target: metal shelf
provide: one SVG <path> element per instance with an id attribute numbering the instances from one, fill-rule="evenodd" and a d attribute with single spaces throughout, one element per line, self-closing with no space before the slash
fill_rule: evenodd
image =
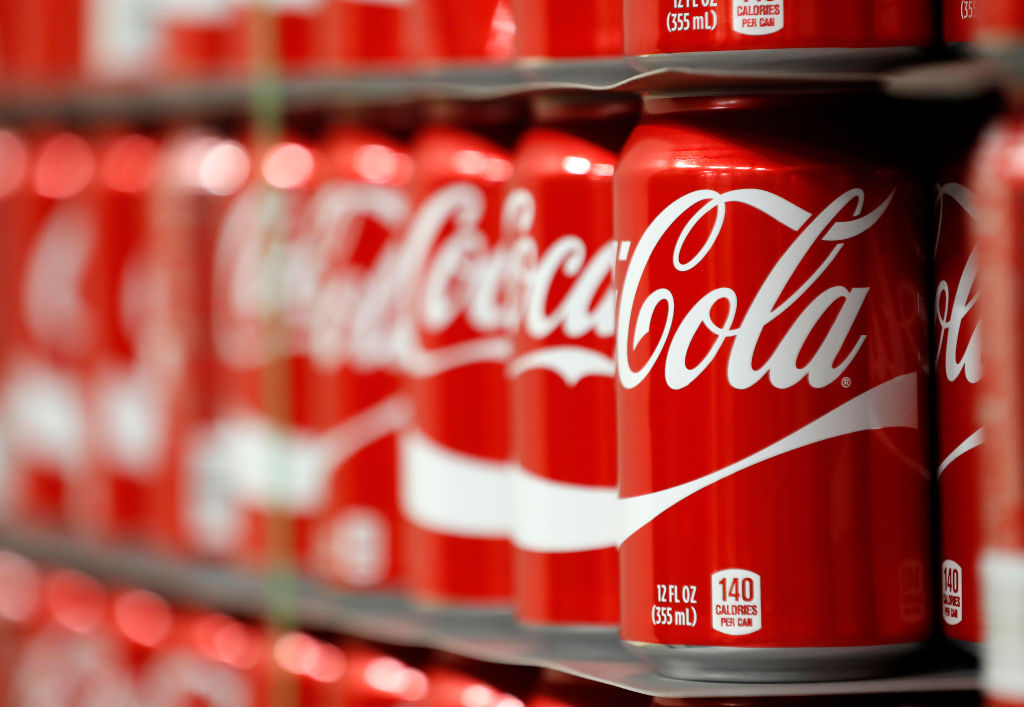
<path id="1" fill-rule="evenodd" d="M 948 53 L 914 48 L 877 49 L 788 49 L 706 52 L 612 59 L 544 61 L 526 60 L 504 65 L 455 65 L 438 70 L 370 72 L 353 75 L 293 76 L 278 81 L 270 77 L 257 81 L 223 79 L 100 86 L 75 85 L 0 92 L 0 122 L 20 122 L 46 120 L 91 122 L 109 120 L 161 121 L 244 114 L 257 94 L 279 98 L 289 111 L 320 110 L 401 104 L 430 99 L 485 100 L 553 90 L 702 92 L 724 90 L 868 85 L 882 87 L 897 94 L 948 93 L 949 86 L 962 84 L 965 76 L 972 80 L 993 80 L 986 61 L 953 59 Z"/>
<path id="2" fill-rule="evenodd" d="M 144 587 L 184 605 L 199 605 L 242 616 L 259 617 L 266 611 L 271 591 L 291 597 L 293 614 L 304 628 L 344 634 L 396 645 L 426 647 L 489 662 L 548 668 L 653 696 L 699 698 L 896 693 L 976 690 L 979 686 L 976 671 L 950 658 L 929 662 L 929 668 L 889 678 L 844 682 L 769 684 L 704 683 L 673 680 L 655 675 L 648 664 L 627 652 L 613 633 L 595 631 L 564 638 L 518 627 L 508 614 L 440 614 L 416 610 L 397 595 L 345 595 L 315 583 L 225 570 L 157 556 L 135 550 L 110 548 L 52 532 L 9 528 L 0 530 L 0 545 L 44 564 L 76 568 L 110 584 Z"/>

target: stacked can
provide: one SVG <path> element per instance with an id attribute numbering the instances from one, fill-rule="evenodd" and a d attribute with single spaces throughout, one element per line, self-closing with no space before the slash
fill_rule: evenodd
<path id="1" fill-rule="evenodd" d="M 525 624 L 553 627 L 618 625 L 617 526 L 613 360 L 614 315 L 612 213 L 612 178 L 620 149 L 633 122 L 635 105 L 627 100 L 565 95 L 536 97 L 533 105 L 535 122 L 520 139 L 502 213 L 503 237 L 508 243 L 513 351 L 507 370 L 510 388 L 510 455 L 513 466 L 513 531 L 516 616 Z"/>
<path id="2" fill-rule="evenodd" d="M 393 588 L 399 576 L 396 436 L 411 420 L 411 404 L 400 387 L 397 338 L 403 285 L 398 268 L 401 234 L 409 209 L 404 189 L 412 172 L 411 158 L 398 142 L 382 132 L 351 121 L 335 127 L 324 143 L 328 177 L 316 188 L 302 221 L 298 246 L 311 266 L 307 284 L 309 301 L 299 309 L 309 313 L 294 345 L 306 351 L 312 368 L 305 380 L 296 383 L 309 387 L 303 400 L 316 408 L 308 421 L 317 436 L 325 477 L 318 482 L 319 508 L 314 515 L 314 572 L 350 589 Z"/>
<path id="3" fill-rule="evenodd" d="M 253 71 L 267 71 L 279 69 L 287 73 L 297 73 L 317 68 L 321 63 L 319 39 L 327 0 L 274 0 L 267 2 L 244 1 L 230 3 L 227 39 L 227 56 L 232 73 L 245 75 Z"/>
<path id="4" fill-rule="evenodd" d="M 409 45 L 406 39 L 407 26 L 414 0 L 399 0 L 383 3 L 378 0 L 327 0 L 319 39 L 322 64 L 326 67 L 347 70 L 386 66 L 391 67 L 401 66 L 410 59 Z"/>
<path id="5" fill-rule="evenodd" d="M 447 104 L 434 108 L 442 115 L 419 131 L 410 147 L 415 171 L 409 187 L 413 212 L 406 229 L 399 272 L 408 289 L 402 333 L 403 367 L 414 406 L 414 427 L 400 439 L 400 506 L 407 525 L 404 544 L 406 587 L 416 601 L 436 607 L 506 608 L 511 596 L 510 547 L 511 500 L 507 458 L 507 403 L 505 365 L 513 349 L 508 336 L 509 302 L 504 243 L 499 239 L 503 192 L 513 171 L 511 147 L 518 131 L 519 105 L 503 104 L 457 106 Z"/>
<path id="6" fill-rule="evenodd" d="M 983 6 L 987 0 L 942 0 L 942 24 L 943 40 L 948 44 L 961 43 L 971 41 L 974 35 L 977 15 L 978 15 L 977 6 Z"/>
<path id="7" fill-rule="evenodd" d="M 408 20 L 405 26 L 405 40 L 415 59 L 428 65 L 474 62 L 500 63 L 510 61 L 515 53 L 516 24 L 510 0 L 475 0 L 471 2 L 456 0 L 412 0 Z"/>
<path id="8" fill-rule="evenodd" d="M 557 58 L 608 57 L 622 55 L 622 23 L 623 3 L 619 0 L 512 0 L 516 27 L 515 43 L 517 54 L 524 59 L 552 60 Z"/>
<path id="9" fill-rule="evenodd" d="M 886 108 L 868 95 L 818 96 L 646 97 L 644 118 L 624 150 L 614 183 L 619 295 L 617 327 L 619 473 L 621 501 L 622 638 L 669 676 L 729 680 L 816 680 L 890 671 L 898 658 L 912 652 L 930 635 L 929 487 L 923 422 L 927 331 L 920 194 L 910 171 L 892 156 L 895 127 L 863 122 L 857 140 L 842 140 L 843 110 Z"/>
<path id="10" fill-rule="evenodd" d="M 162 74 L 173 79 L 192 78 L 223 75 L 228 70 L 229 43 L 232 0 L 156 0 L 159 34 L 157 41 L 157 64 Z"/>

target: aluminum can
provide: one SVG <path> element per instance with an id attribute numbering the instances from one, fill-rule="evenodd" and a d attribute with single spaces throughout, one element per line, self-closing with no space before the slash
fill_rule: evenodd
<path id="1" fill-rule="evenodd" d="M 308 421 L 319 440 L 319 449 L 325 453 L 317 494 L 321 500 L 313 518 L 314 572 L 350 590 L 395 587 L 399 574 L 399 517 L 398 510 L 396 434 L 412 421 L 412 405 L 400 383 L 398 364 L 398 329 L 403 293 L 398 271 L 402 233 L 409 209 L 405 187 L 412 173 L 412 159 L 399 143 L 380 131 L 353 123 L 336 127 L 323 144 L 328 173 L 314 190 L 301 223 L 295 246 L 311 266 L 308 299 L 293 311 L 305 311 L 305 324 L 297 334 L 296 347 L 307 352 L 309 369 L 300 384 L 306 386 L 305 403 L 314 406 Z"/>
<path id="2" fill-rule="evenodd" d="M 342 689 L 342 699 L 340 703 L 354 707 L 396 707 L 421 704 L 428 694 L 429 688 L 427 677 L 422 668 L 423 658 L 422 651 L 380 646 L 361 641 L 347 640 L 342 645 L 347 661 L 347 667 Z"/>
<path id="3" fill-rule="evenodd" d="M 252 179 L 231 201 L 218 227 L 213 256 L 210 310 L 217 383 L 215 442 L 226 484 L 227 499 L 239 515 L 241 531 L 238 559 L 248 565 L 260 565 L 273 559 L 304 563 L 310 549 L 311 521 L 323 499 L 322 487 L 329 478 L 329 454 L 325 455 L 312 431 L 322 397 L 315 395 L 311 381 L 314 375 L 309 354 L 310 304 L 314 288 L 309 287 L 317 263 L 304 248 L 300 222 L 324 167 L 321 152 L 302 137 L 277 141 L 255 151 Z"/>
<path id="4" fill-rule="evenodd" d="M 976 32 L 977 18 L 979 14 L 979 9 L 992 0 L 942 0 L 942 29 L 944 41 L 948 44 L 972 41 Z"/>
<path id="5" fill-rule="evenodd" d="M 1024 172 L 1017 156 L 1024 147 L 1024 113 L 1017 107 L 986 130 L 972 163 L 971 190 L 976 194 L 977 216 L 973 228 L 977 246 L 980 320 L 987 323 L 982 354 L 983 375 L 977 405 L 985 436 L 980 459 L 986 472 L 981 487 L 982 541 L 981 572 L 983 615 L 982 685 L 987 705 L 1024 705 L 1024 676 L 1019 668 L 1024 657 L 1024 569 L 1024 441 L 1020 434 L 1020 421 L 1024 412 L 1024 348 L 1017 325 L 1021 320 L 1024 304 L 1019 282 L 1020 245 L 1019 240 L 1024 204 Z"/>
<path id="6" fill-rule="evenodd" d="M 400 0 L 396 2 L 382 3 L 371 0 L 326 0 L 323 23 L 321 30 L 321 54 L 325 66 L 344 70 L 386 66 L 393 67 L 408 63 L 411 57 L 409 44 L 405 41 L 407 28 L 414 0 Z"/>
<path id="7" fill-rule="evenodd" d="M 618 582 L 616 540 L 617 472 L 615 464 L 614 339 L 615 296 L 612 279 L 615 257 L 612 229 L 612 179 L 620 150 L 635 117 L 634 104 L 627 101 L 595 101 L 579 97 L 545 97 L 534 100 L 534 123 L 519 140 L 502 215 L 503 238 L 508 242 L 513 313 L 513 353 L 508 365 L 513 483 L 513 530 L 516 618 L 529 625 L 616 627 L 618 620 Z"/>
<path id="8" fill-rule="evenodd" d="M 37 140 L 30 166 L 30 188 L 15 230 L 10 235 L 13 253 L 14 326 L 6 377 L 4 408 L 10 448 L 13 511 L 25 521 L 61 524 L 69 518 L 72 481 L 84 474 L 89 461 L 85 374 L 97 351 L 96 315 L 89 294 L 95 288 L 101 256 L 93 201 L 89 197 L 95 174 L 96 158 L 93 148 L 84 138 L 69 132 L 57 132 Z"/>
<path id="9" fill-rule="evenodd" d="M 931 635 L 929 516 L 930 477 L 925 455 L 925 367 L 927 341 L 921 196 L 911 172 L 894 157 L 891 132 L 866 120 L 856 140 L 843 138 L 844 111 L 869 107 L 873 115 L 893 115 L 867 95 L 792 97 L 764 96 L 722 98 L 649 97 L 643 119 L 624 149 L 614 181 L 617 280 L 618 448 L 621 510 L 622 639 L 668 676 L 737 681 L 820 680 L 883 673 Z"/>
<path id="10" fill-rule="evenodd" d="M 228 59 L 233 72 L 245 75 L 254 71 L 266 71 L 268 66 L 278 66 L 286 73 L 300 73 L 317 67 L 321 63 L 320 50 L 320 39 L 327 0 L 274 0 L 264 3 L 240 2 L 231 3 L 227 48 Z"/>
<path id="11" fill-rule="evenodd" d="M 85 471 L 73 478 L 69 497 L 71 521 L 80 529 L 112 540 L 137 542 L 147 522 L 146 492 L 160 466 L 165 447 L 163 439 L 165 408 L 159 392 L 158 369 L 152 365 L 161 352 L 152 329 L 154 302 L 148 295 L 152 264 L 147 249 L 149 202 L 158 167 L 159 143 L 150 136 L 134 132 L 109 131 L 92 139 L 97 159 L 94 183 L 89 187 L 89 198 L 95 217 L 97 239 L 96 276 L 84 296 L 94 317 L 94 352 L 85 369 L 86 421 L 88 460 Z"/>
<path id="12" fill-rule="evenodd" d="M 244 193 L 253 173 L 251 154 L 241 142 L 201 127 L 172 129 L 163 139 L 157 178 L 153 188 L 147 241 L 153 264 L 149 286 L 154 300 L 152 329 L 162 354 L 154 374 L 161 389 L 157 397 L 164 401 L 166 449 L 147 495 L 150 523 L 147 537 L 161 551 L 204 558 L 225 558 L 238 552 L 245 528 L 230 486 L 231 477 L 225 467 L 226 455 L 219 446 L 218 407 L 223 397 L 224 376 L 219 373 L 214 341 L 213 310 L 214 257 L 218 233 L 234 201 Z"/>
<path id="13" fill-rule="evenodd" d="M 480 0 L 468 3 L 460 0 L 415 0 L 410 7 L 410 18 L 406 26 L 406 42 L 418 63 L 433 64 L 479 62 L 498 63 L 510 61 L 515 53 L 516 24 L 510 0 Z"/>
<path id="14" fill-rule="evenodd" d="M 609 57 L 622 55 L 623 3 L 617 0 L 513 0 L 513 8 L 516 21 L 516 49 L 519 57 L 544 59 L 549 58 Z"/>
<path id="15" fill-rule="evenodd" d="M 429 691 L 421 704 L 425 707 L 457 707 L 463 704 L 467 696 L 481 704 L 496 705 L 503 707 L 521 707 L 537 681 L 537 670 L 523 667 L 484 663 L 447 654 L 438 654 L 426 668 L 426 673 L 429 684 Z"/>
<path id="16" fill-rule="evenodd" d="M 495 608 L 507 605 L 511 594 L 511 560 L 509 538 L 511 516 L 505 364 L 510 354 L 505 249 L 499 238 L 503 192 L 512 173 L 511 126 L 474 130 L 452 123 L 433 122 L 420 130 L 410 146 L 415 170 L 409 189 L 413 212 L 405 231 L 399 270 L 407 287 L 400 338 L 402 367 L 414 406 L 414 426 L 400 438 L 400 508 L 407 525 L 403 543 L 405 584 L 415 601 L 432 607 Z"/>
<path id="17" fill-rule="evenodd" d="M 628 56 L 702 51 L 795 48 L 858 48 L 920 46 L 928 45 L 934 37 L 933 6 L 929 0 L 872 0 L 856 3 L 837 3 L 829 0 L 626 0 L 624 6 L 625 51 Z"/>
<path id="18" fill-rule="evenodd" d="M 233 0 L 157 0 L 156 10 L 158 15 L 157 62 L 161 74 L 174 79 L 223 76 L 228 71 Z"/>
<path id="19" fill-rule="evenodd" d="M 1024 7 L 1019 3 L 1012 0 L 975 0 L 975 8 L 977 15 L 977 24 L 975 38 L 989 48 L 997 50 L 1004 49 L 1019 48 L 1024 36 Z"/>

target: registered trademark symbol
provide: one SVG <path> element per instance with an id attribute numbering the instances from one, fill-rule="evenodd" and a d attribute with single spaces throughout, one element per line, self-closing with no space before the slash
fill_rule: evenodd
<path id="1" fill-rule="evenodd" d="M 850 388 L 852 384 L 852 382 L 851 378 L 847 376 L 848 377 L 843 377 L 841 380 L 841 384 L 843 388 Z"/>

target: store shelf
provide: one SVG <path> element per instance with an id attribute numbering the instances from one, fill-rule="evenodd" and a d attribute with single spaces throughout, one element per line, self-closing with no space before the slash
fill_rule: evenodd
<path id="1" fill-rule="evenodd" d="M 261 617 L 272 599 L 279 611 L 285 598 L 297 621 L 306 629 L 328 631 L 398 645 L 427 647 L 490 662 L 550 668 L 656 697 L 733 697 L 892 693 L 976 690 L 979 684 L 974 670 L 961 664 L 945 663 L 896 677 L 846 682 L 777 684 L 735 684 L 676 681 L 655 675 L 647 664 L 627 652 L 613 633 L 590 632 L 563 639 L 520 628 L 507 614 L 435 614 L 415 610 L 398 596 L 346 596 L 324 587 L 283 577 L 257 576 L 196 565 L 130 550 L 115 550 L 50 532 L 8 528 L 0 531 L 0 545 L 44 564 L 80 569 L 109 584 L 145 587 L 185 606 L 194 604 L 244 616 Z"/>
<path id="2" fill-rule="evenodd" d="M 567 90 L 608 91 L 664 91 L 697 92 L 722 90 L 867 85 L 887 87 L 897 93 L 945 92 L 964 76 L 989 76 L 986 62 L 952 59 L 946 55 L 915 48 L 878 49 L 793 49 L 705 52 L 620 59 L 527 61 L 506 65 L 453 66 L 442 70 L 398 72 L 369 72 L 351 76 L 290 76 L 281 81 L 212 80 L 111 86 L 64 86 L 57 90 L 6 91 L 0 106 L 0 121 L 14 123 L 49 119 L 93 122 L 113 119 L 161 122 L 245 113 L 257 91 L 281 100 L 288 111 L 327 110 L 359 106 L 401 104 L 426 99 L 489 100 L 540 91 Z M 950 72 L 948 67 L 968 65 L 967 70 Z"/>

